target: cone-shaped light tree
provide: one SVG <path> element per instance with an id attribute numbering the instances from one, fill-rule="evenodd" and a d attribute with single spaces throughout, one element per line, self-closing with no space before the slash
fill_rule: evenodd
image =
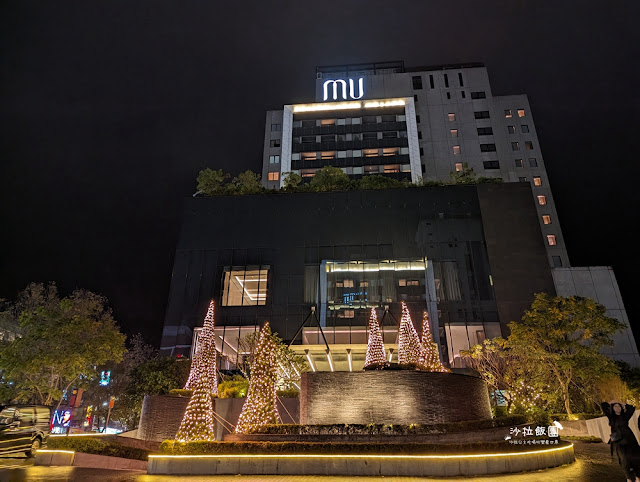
<path id="1" fill-rule="evenodd" d="M 188 390 L 194 390 L 199 384 L 199 380 L 206 374 L 207 385 L 211 395 L 216 395 L 218 390 L 217 369 L 217 353 L 215 345 L 214 320 L 214 301 L 211 299 L 200 336 L 190 371 L 189 376 L 184 388 Z"/>
<path id="2" fill-rule="evenodd" d="M 277 394 L 277 375 L 276 346 L 273 340 L 268 322 L 266 322 L 261 330 L 255 350 L 255 358 L 251 366 L 248 393 L 236 426 L 235 433 L 250 433 L 256 428 L 268 424 L 278 423 L 280 419 L 276 406 Z"/>
<path id="3" fill-rule="evenodd" d="M 196 382 L 193 393 L 188 404 L 179 429 L 175 438 L 181 442 L 204 441 L 215 441 L 215 434 L 213 414 L 214 410 L 212 397 L 207 373 L 203 372 Z"/>
<path id="4" fill-rule="evenodd" d="M 401 364 L 417 364 L 419 361 L 421 347 L 419 338 L 412 321 L 407 304 L 402 300 L 402 316 L 399 331 L 398 362 Z"/>
<path id="5" fill-rule="evenodd" d="M 383 368 L 386 364 L 386 359 L 382 333 L 377 317 L 376 309 L 372 306 L 370 313 L 368 328 L 369 334 L 364 368 L 374 367 L 377 368 Z"/>
<path id="6" fill-rule="evenodd" d="M 421 351 L 418 363 L 418 369 L 420 370 L 432 372 L 450 372 L 450 370 L 442 365 L 440 360 L 438 346 L 433 340 L 429 320 L 429 316 L 427 311 L 423 311 L 422 335 L 421 346 Z"/>

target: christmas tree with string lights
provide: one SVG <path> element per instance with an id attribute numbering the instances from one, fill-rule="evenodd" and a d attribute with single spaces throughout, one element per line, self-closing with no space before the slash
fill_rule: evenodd
<path id="1" fill-rule="evenodd" d="M 376 309 L 372 306 L 370 313 L 368 328 L 369 333 L 367 347 L 364 369 L 370 368 L 381 369 L 387 365 L 383 340 L 382 332 L 378 322 Z"/>
<path id="2" fill-rule="evenodd" d="M 442 365 L 440 360 L 438 346 L 433 340 L 429 320 L 429 316 L 427 311 L 423 311 L 422 337 L 421 344 L 421 351 L 418 363 L 418 369 L 420 370 L 432 372 L 450 372 L 450 370 Z"/>
<path id="3" fill-rule="evenodd" d="M 211 300 L 198 341 L 198 343 L 191 367 L 188 379 L 185 385 L 184 389 L 189 390 L 194 390 L 205 373 L 210 394 L 216 395 L 218 390 L 217 369 L 217 353 L 215 345 L 214 320 L 214 301 Z"/>
<path id="4" fill-rule="evenodd" d="M 264 425 L 277 423 L 281 420 L 276 406 L 277 396 L 277 389 L 278 369 L 276 359 L 276 346 L 271 335 L 271 330 L 267 321 L 261 329 L 255 351 L 255 358 L 250 368 L 250 376 L 248 393 L 236 426 L 235 433 L 250 433 L 256 428 Z"/>
<path id="5" fill-rule="evenodd" d="M 214 441 L 215 437 L 214 420 L 213 416 L 214 410 L 212 397 L 207 373 L 203 372 L 196 382 L 193 392 L 187 406 L 179 429 L 176 435 L 175 440 L 182 442 L 205 441 Z"/>
<path id="6" fill-rule="evenodd" d="M 406 302 L 402 301 L 402 316 L 399 330 L 398 363 L 405 365 L 410 364 L 417 365 L 420 355 L 421 347 L 420 340 L 412 322 L 408 307 Z"/>

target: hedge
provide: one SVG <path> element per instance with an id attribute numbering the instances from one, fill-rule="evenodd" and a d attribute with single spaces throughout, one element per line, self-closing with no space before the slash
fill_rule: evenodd
<path id="1" fill-rule="evenodd" d="M 451 433 L 482 430 L 493 428 L 520 425 L 530 421 L 526 415 L 512 415 L 487 420 L 483 420 L 426 425 L 415 424 L 405 425 L 396 425 L 370 424 L 366 425 L 356 424 L 312 425 L 286 424 L 275 424 L 259 427 L 252 433 L 261 434 L 315 435 L 425 435 Z"/>
<path id="2" fill-rule="evenodd" d="M 527 445 L 509 444 L 503 441 L 499 442 L 486 442 L 459 444 L 390 443 L 362 443 L 320 442 L 178 442 L 174 440 L 165 440 L 160 448 L 163 453 L 180 455 L 181 454 L 364 454 L 414 454 L 418 455 L 437 454 L 463 454 L 516 452 L 536 450 L 553 447 L 545 444 Z M 567 446 L 568 442 L 560 441 L 554 447 Z"/>
<path id="3" fill-rule="evenodd" d="M 131 447 L 112 442 L 100 440 L 96 438 L 82 437 L 50 437 L 47 443 L 47 449 L 54 449 L 71 450 L 83 453 L 119 457 L 146 461 L 150 452 L 149 450 Z"/>

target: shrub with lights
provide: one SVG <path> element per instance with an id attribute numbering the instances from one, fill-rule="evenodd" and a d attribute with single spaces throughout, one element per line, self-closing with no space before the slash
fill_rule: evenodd
<path id="1" fill-rule="evenodd" d="M 207 373 L 203 372 L 199 378 L 195 383 L 195 388 L 188 404 L 179 429 L 175 437 L 177 441 L 184 442 L 207 441 L 215 441 L 214 419 L 213 414 L 214 412 L 213 401 L 210 390 L 210 386 Z"/>
<path id="2" fill-rule="evenodd" d="M 433 340 L 429 320 L 429 316 L 427 311 L 423 311 L 422 337 L 421 344 L 421 350 L 417 366 L 419 370 L 434 372 L 450 372 L 450 370 L 442 365 L 437 344 Z"/>
<path id="3" fill-rule="evenodd" d="M 269 424 L 280 423 L 280 417 L 276 406 L 277 396 L 278 369 L 276 358 L 276 347 L 271 334 L 271 329 L 267 321 L 260 331 L 256 349 L 256 356 L 251 368 L 251 372 L 247 397 L 236 426 L 235 433 L 250 433 L 257 428 Z"/>
<path id="4" fill-rule="evenodd" d="M 376 309 L 372 307 L 370 313 L 368 328 L 369 333 L 364 370 L 381 369 L 388 365 L 386 359 L 382 333 L 377 317 Z"/>
<path id="5" fill-rule="evenodd" d="M 188 379 L 184 388 L 186 390 L 194 390 L 200 384 L 200 380 L 206 375 L 207 384 L 204 388 L 208 389 L 210 395 L 216 395 L 218 390 L 217 359 L 217 353 L 215 345 L 214 320 L 214 301 L 212 300 L 209 305 L 194 357 Z"/>

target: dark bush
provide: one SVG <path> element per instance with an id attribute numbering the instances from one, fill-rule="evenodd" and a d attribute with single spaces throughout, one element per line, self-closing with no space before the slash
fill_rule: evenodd
<path id="1" fill-rule="evenodd" d="M 146 461 L 150 452 L 147 450 L 123 445 L 113 442 L 100 440 L 99 437 L 92 438 L 88 437 L 50 437 L 46 448 L 53 449 L 72 450 L 77 452 L 126 458 Z"/>

